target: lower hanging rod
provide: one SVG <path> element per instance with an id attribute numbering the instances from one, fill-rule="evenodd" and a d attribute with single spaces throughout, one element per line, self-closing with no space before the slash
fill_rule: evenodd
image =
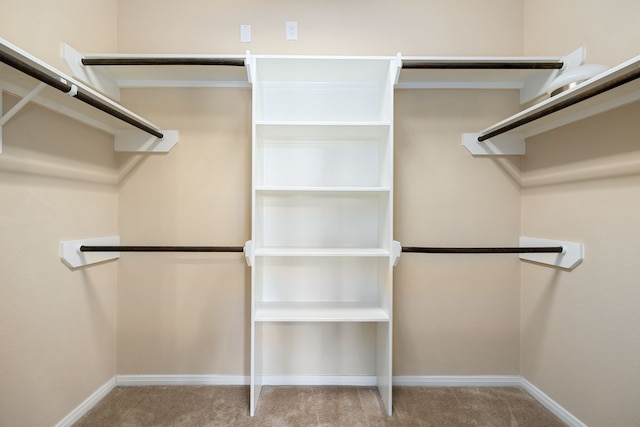
<path id="1" fill-rule="evenodd" d="M 80 246 L 80 252 L 243 252 L 244 248 L 241 246 L 95 246 L 84 245 Z"/>
<path id="2" fill-rule="evenodd" d="M 476 254 L 499 253 L 563 253 L 563 246 L 558 246 L 556 247 L 402 247 L 402 252 L 425 253 L 463 254 Z"/>

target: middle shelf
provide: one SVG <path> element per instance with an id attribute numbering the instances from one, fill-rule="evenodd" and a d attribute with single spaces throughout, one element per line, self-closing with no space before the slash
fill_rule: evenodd
<path id="1" fill-rule="evenodd" d="M 274 192 L 256 192 L 255 199 L 256 218 L 254 235 L 257 255 L 261 249 L 289 247 L 302 249 L 307 248 L 327 249 L 332 248 L 351 249 L 360 248 L 390 250 L 389 244 L 393 238 L 390 234 L 392 217 L 389 191 L 312 192 L 294 191 Z"/>
<path id="2" fill-rule="evenodd" d="M 390 123 L 382 123 L 316 124 L 288 124 L 276 123 L 256 125 L 255 182 L 257 187 L 326 187 L 330 188 L 351 187 L 389 187 L 392 180 L 390 136 L 391 128 Z"/>

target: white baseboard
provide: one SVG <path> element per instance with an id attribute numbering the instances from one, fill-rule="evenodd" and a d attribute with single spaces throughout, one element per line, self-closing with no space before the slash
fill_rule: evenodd
<path id="1" fill-rule="evenodd" d="M 480 376 L 393 376 L 393 385 L 398 386 L 447 387 L 492 387 L 521 386 L 522 377 L 515 375 L 482 375 Z"/>
<path id="2" fill-rule="evenodd" d="M 248 376 L 235 375 L 118 375 L 115 380 L 117 385 L 124 386 L 180 385 L 250 385 L 250 380 Z M 342 385 L 365 386 L 376 386 L 376 377 L 365 375 L 264 375 L 262 379 L 262 385 Z"/>
<path id="3" fill-rule="evenodd" d="M 559 418 L 566 424 L 571 427 L 587 427 L 587 425 L 585 424 L 572 414 L 527 380 L 525 378 L 521 378 L 521 387 L 525 389 L 530 394 L 540 403 L 551 412 Z"/>
<path id="4" fill-rule="evenodd" d="M 63 419 L 54 426 L 57 427 L 70 427 L 86 414 L 90 410 L 109 393 L 111 392 L 116 385 L 115 376 L 99 388 Z"/>
<path id="5" fill-rule="evenodd" d="M 393 386 L 445 387 L 522 387 L 546 408 L 570 427 L 588 427 L 577 418 L 523 377 L 516 375 L 483 375 L 479 376 L 393 376 Z M 102 386 L 66 417 L 55 426 L 58 427 L 69 427 L 83 416 L 116 386 L 188 385 L 248 385 L 250 380 L 248 376 L 236 375 L 118 375 Z M 321 375 L 264 375 L 263 380 L 263 385 L 331 385 L 376 386 L 376 377 L 367 375 L 343 376 Z"/>
<path id="6" fill-rule="evenodd" d="M 115 380 L 116 384 L 120 386 L 143 386 L 166 385 L 249 385 L 249 377 L 240 375 L 116 375 Z"/>

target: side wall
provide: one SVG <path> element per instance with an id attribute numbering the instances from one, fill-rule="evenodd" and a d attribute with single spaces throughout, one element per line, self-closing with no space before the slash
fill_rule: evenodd
<path id="1" fill-rule="evenodd" d="M 455 2 L 373 1 L 305 3 L 290 1 L 267 4 L 256 0 L 231 4 L 196 0 L 178 3 L 131 0 L 119 2 L 119 49 L 124 52 L 205 53 L 265 53 L 391 55 L 397 53 L 431 55 L 517 55 L 521 53 L 521 3 L 504 0 Z M 120 186 L 119 224 L 123 241 L 129 243 L 241 245 L 250 238 L 251 134 L 251 98 L 249 89 L 173 89 L 125 89 L 122 102 L 156 123 L 181 130 L 181 142 L 167 156 L 151 156 L 137 163 L 135 157 L 122 157 L 123 164 L 135 165 Z M 461 132 L 476 131 L 518 109 L 515 91 L 396 91 L 396 95 L 395 238 L 405 245 L 517 245 L 520 226 L 520 192 L 508 170 L 519 169 L 519 158 L 500 163 L 489 159 L 473 159 L 461 145 Z M 118 331 L 118 372 L 122 374 L 194 374 L 249 375 L 249 271 L 240 255 L 162 255 L 128 254 L 119 260 Z M 404 254 L 395 272 L 395 375 L 519 374 L 519 341 L 518 314 L 520 262 L 513 256 L 439 256 Z M 297 42 L 284 41 L 284 22 L 298 19 L 300 38 Z M 252 24 L 254 43 L 243 44 L 239 42 L 239 24 Z M 338 368 L 321 372 L 310 368 L 307 374 L 362 373 Z M 171 22 L 172 32 L 159 27 L 139 24 L 144 21 Z"/>
<path id="2" fill-rule="evenodd" d="M 637 241 L 640 236 L 640 148 L 638 144 L 640 104 L 636 103 L 529 139 L 524 164 L 524 183 L 522 204 L 523 234 L 585 242 L 585 261 L 572 272 L 541 269 L 533 265 L 523 264 L 522 293 L 522 375 L 588 425 L 626 426 L 637 424 L 640 414 L 637 403 L 640 396 L 640 319 L 638 312 L 640 297 Z M 614 65 L 639 54 L 640 34 L 637 30 L 637 17 L 640 13 L 640 3 L 629 1 L 599 2 L 562 1 L 525 1 L 525 54 L 536 54 L 547 48 L 569 51 L 581 45 L 587 46 L 588 62 Z"/>
<path id="3" fill-rule="evenodd" d="M 3 128 L 3 151 L 0 155 L 0 372 L 0 426 L 54 426 L 115 374 L 115 313 L 117 265 L 113 262 L 71 272 L 59 259 L 59 241 L 117 234 L 117 173 L 112 136 L 89 128 L 51 111 L 29 104 L 8 122 Z M 3 1 L 0 22 L 3 38 L 63 70 L 59 55 L 61 41 L 104 49 L 115 49 L 116 2 L 111 0 L 87 2 L 66 0 L 57 2 Z M 5 112 L 19 99 L 5 93 L 2 99 Z"/>

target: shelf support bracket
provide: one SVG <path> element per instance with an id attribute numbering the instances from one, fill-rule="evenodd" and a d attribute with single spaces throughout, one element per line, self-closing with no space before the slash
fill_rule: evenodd
<path id="1" fill-rule="evenodd" d="M 571 270 L 578 266 L 584 259 L 584 243 L 542 239 L 520 236 L 520 247 L 537 246 L 544 247 L 549 246 L 553 247 L 558 246 L 562 246 L 563 250 L 561 253 L 523 253 L 519 255 L 520 259 L 550 266 L 562 268 L 567 270 Z"/>
<path id="2" fill-rule="evenodd" d="M 554 79 L 564 72 L 575 68 L 583 64 L 586 59 L 586 47 L 581 47 L 562 57 L 563 68 L 559 70 L 554 70 L 550 73 L 546 74 L 534 75 L 526 80 L 525 80 L 522 88 L 520 92 L 520 100 L 521 104 L 529 102 L 546 95 L 547 88 Z"/>
<path id="3" fill-rule="evenodd" d="M 47 86 L 45 83 L 39 83 L 36 87 L 27 94 L 13 107 L 4 115 L 0 119 L 0 154 L 2 151 L 2 129 L 5 124 L 27 104 L 43 89 Z M 1 90 L 0 93 L 0 114 L 2 111 L 2 103 Z"/>
<path id="4" fill-rule="evenodd" d="M 523 134 L 519 133 L 515 133 L 503 134 L 481 142 L 477 141 L 481 133 L 464 133 L 462 136 L 462 144 L 473 156 L 493 156 L 516 155 L 524 155 L 526 151 L 525 148 L 525 139 Z"/>
<path id="5" fill-rule="evenodd" d="M 251 267 L 255 266 L 255 260 L 254 247 L 253 242 L 250 240 L 245 243 L 243 252 L 244 252 L 247 265 Z"/>
<path id="6" fill-rule="evenodd" d="M 62 57 L 71 71 L 73 76 L 87 83 L 108 96 L 116 100 L 120 100 L 120 90 L 117 81 L 109 75 L 91 67 L 85 67 L 82 63 L 83 55 L 65 43 L 62 43 L 61 52 Z"/>
<path id="7" fill-rule="evenodd" d="M 400 257 L 402 252 L 402 246 L 400 242 L 394 240 L 392 243 L 392 259 L 391 259 L 393 267 L 397 266 Z"/>
<path id="8" fill-rule="evenodd" d="M 115 259 L 120 258 L 120 252 L 82 252 L 80 249 L 82 245 L 89 246 L 120 246 L 120 236 L 110 236 L 108 237 L 94 238 L 71 241 L 60 241 L 60 259 L 69 269 L 74 269 L 85 266 Z"/>
<path id="9" fill-rule="evenodd" d="M 116 133 L 115 138 L 115 151 L 120 152 L 134 152 L 157 153 L 167 153 L 179 142 L 179 132 L 176 130 L 162 130 L 164 138 L 160 139 L 150 135 L 141 132 L 137 130 L 123 130 Z"/>

